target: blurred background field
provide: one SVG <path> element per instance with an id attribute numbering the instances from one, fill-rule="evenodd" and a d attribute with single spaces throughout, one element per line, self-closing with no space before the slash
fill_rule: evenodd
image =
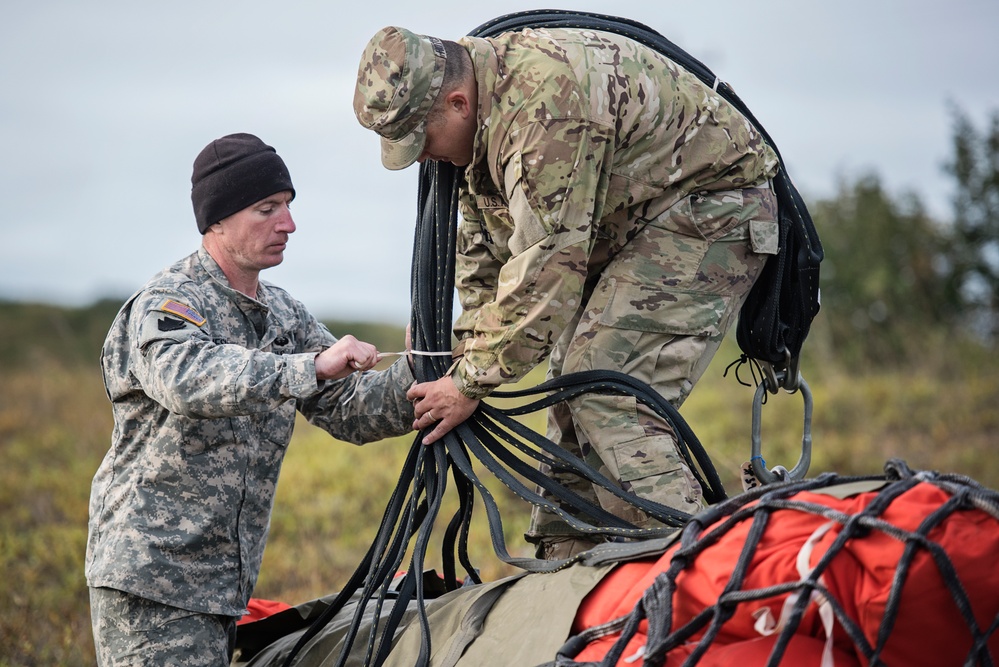
<path id="1" fill-rule="evenodd" d="M 944 221 L 930 218 L 917 195 L 889 196 L 875 174 L 843 182 L 835 198 L 809 203 L 827 254 L 822 266 L 822 307 L 806 345 L 801 367 L 814 395 L 812 476 L 828 471 L 846 475 L 877 475 L 890 457 L 902 458 L 913 468 L 965 474 L 992 488 L 999 488 L 999 359 L 999 112 L 982 131 L 955 109 L 953 159 L 944 166 L 955 185 L 953 217 Z M 113 298 L 82 308 L 0 301 L 0 587 L 0 667 L 94 664 L 88 598 L 83 572 L 90 481 L 108 447 L 113 422 L 97 365 L 101 343 L 122 298 Z M 256 595 L 293 604 L 337 591 L 357 566 L 371 541 L 413 437 L 404 437 L 360 447 L 339 443 L 303 422 L 291 443 L 278 489 L 270 538 Z M 728 339 L 681 412 L 712 458 L 730 494 L 740 491 L 737 470 L 749 458 L 753 388 L 742 386 L 726 367 L 740 355 L 733 341 Z M 799 395 L 773 394 L 763 408 L 762 449 L 768 466 L 792 467 L 800 456 L 803 405 Z M 522 539 L 530 509 L 492 481 L 490 488 L 501 508 L 505 537 L 514 555 L 530 553 Z M 403 349 L 403 327 L 352 321 L 327 323 L 336 335 L 351 333 L 388 351 Z M 472 561 L 486 580 L 509 573 L 495 557 L 480 510 L 468 545 Z M 540 368 L 522 382 L 532 386 L 542 379 Z M 543 415 L 529 416 L 531 427 L 542 429 Z"/>
<path id="2" fill-rule="evenodd" d="M 93 665 L 87 592 L 83 573 L 90 480 L 108 446 L 111 427 L 110 409 L 96 368 L 99 343 L 114 311 L 105 303 L 80 312 L 42 306 L 0 305 L 0 334 L 4 339 L 0 395 L 0 565 L 5 575 L 0 579 L 0 665 Z M 965 473 L 994 488 L 999 487 L 999 464 L 993 450 L 999 434 L 999 374 L 994 356 L 976 345 L 964 350 L 934 346 L 916 366 L 864 374 L 807 357 L 804 372 L 814 393 L 814 459 L 810 473 L 878 474 L 888 457 L 902 457 L 913 467 Z M 269 543 L 256 596 L 295 604 L 340 589 L 368 548 L 413 437 L 404 437 L 359 447 L 338 442 L 302 421 L 290 446 L 279 487 Z M 730 493 L 739 491 L 736 470 L 748 457 L 753 391 L 722 375 L 726 365 L 739 355 L 728 341 L 682 411 L 717 466 Z M 763 410 L 762 445 L 768 465 L 794 465 L 801 447 L 801 397 L 782 393 L 772 396 Z M 503 512 L 505 535 L 512 553 L 528 555 L 521 536 L 527 524 L 528 507 L 498 484 L 489 484 Z M 493 554 L 484 518 L 479 510 L 469 549 L 471 558 L 486 580 L 503 576 L 509 572 Z M 401 329 L 375 326 L 367 338 L 382 338 L 381 349 L 395 349 L 403 337 Z M 540 429 L 543 417 L 535 415 L 532 424 Z M 440 568 L 434 552 L 429 565 Z M 536 372 L 524 384 L 541 380 Z"/>

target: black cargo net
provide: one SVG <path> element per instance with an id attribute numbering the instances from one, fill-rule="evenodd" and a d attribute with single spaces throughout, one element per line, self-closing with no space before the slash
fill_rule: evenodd
<path id="1" fill-rule="evenodd" d="M 971 642 L 967 654 L 950 653 L 953 664 L 990 666 L 996 664 L 987 643 L 999 626 L 999 614 L 983 627 L 972 611 L 971 597 L 984 595 L 974 581 L 963 580 L 946 548 L 928 536 L 956 513 L 976 508 L 999 521 L 999 493 L 963 476 L 911 471 L 904 462 L 893 460 L 886 465 L 886 483 L 867 507 L 853 516 L 818 503 L 795 498 L 798 493 L 878 478 L 845 478 L 829 473 L 810 480 L 763 487 L 733 498 L 698 515 L 685 528 L 669 566 L 645 592 L 631 614 L 580 633 L 567 642 L 551 665 L 559 667 L 604 667 L 618 665 L 630 640 L 634 638 L 642 621 L 648 621 L 647 641 L 640 652 L 643 662 L 627 661 L 647 667 L 661 667 L 673 649 L 689 643 L 697 643 L 682 665 L 697 665 L 741 605 L 791 596 L 794 602 L 765 665 L 778 666 L 807 609 L 817 598 L 829 607 L 866 666 L 886 665 L 881 658 L 900 613 L 933 615 L 947 612 L 940 609 L 900 609 L 902 594 L 917 555 L 928 553 L 967 628 L 966 643 Z M 905 545 L 898 561 L 876 639 L 873 643 L 821 580 L 823 574 L 841 553 L 849 540 L 863 540 L 878 531 Z M 744 582 L 762 536 L 780 512 L 790 510 L 814 514 L 839 527 L 839 534 L 808 575 L 801 579 L 760 588 L 745 589 Z M 699 558 L 712 558 L 711 549 L 739 522 L 753 522 L 729 581 L 715 603 L 685 623 L 675 627 L 674 595 L 684 593 L 676 578 L 697 563 Z M 923 481 L 945 490 L 951 497 L 927 516 L 915 531 L 905 531 L 881 517 L 901 495 Z M 619 638 L 599 662 L 577 662 L 573 660 L 592 640 L 621 632 Z M 943 635 L 918 638 L 929 646 L 948 640 Z M 988 599 L 995 600 L 996 590 L 983 593 Z"/>

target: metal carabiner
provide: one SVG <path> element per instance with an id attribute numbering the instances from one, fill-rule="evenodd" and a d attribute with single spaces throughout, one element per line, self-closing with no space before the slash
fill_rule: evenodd
<path id="1" fill-rule="evenodd" d="M 771 470 L 767 470 L 761 452 L 761 427 L 763 399 L 768 389 L 765 382 L 758 386 L 754 399 L 752 415 L 751 462 L 754 475 L 762 484 L 804 479 L 810 465 L 812 444 L 811 429 L 813 402 L 809 387 L 799 373 L 794 384 L 801 392 L 804 403 L 804 419 L 801 456 L 791 472 L 782 466 L 777 466 Z"/>

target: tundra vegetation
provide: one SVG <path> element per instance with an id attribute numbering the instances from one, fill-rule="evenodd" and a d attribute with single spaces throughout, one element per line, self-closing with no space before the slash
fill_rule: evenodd
<path id="1" fill-rule="evenodd" d="M 915 193 L 889 194 L 873 173 L 842 182 L 835 197 L 809 203 L 826 250 L 822 279 L 822 307 L 805 347 L 801 368 L 814 396 L 812 475 L 828 471 L 844 475 L 879 474 L 887 458 L 900 457 L 916 468 L 965 474 L 992 488 L 999 488 L 999 460 L 993 452 L 999 437 L 999 361 L 995 358 L 999 325 L 999 112 L 980 131 L 955 107 L 953 155 L 945 168 L 955 187 L 953 219 L 934 221 Z M 100 344 L 122 299 L 115 297 L 82 309 L 13 302 L 0 303 L 0 569 L 0 665 L 93 665 L 88 595 L 83 573 L 90 481 L 108 446 L 112 422 L 98 367 Z M 270 537 L 256 596 L 294 604 L 338 590 L 357 566 L 371 541 L 413 435 L 357 447 L 336 441 L 302 421 L 290 446 L 278 490 Z M 730 494 L 739 492 L 738 468 L 749 458 L 753 389 L 740 385 L 727 367 L 740 353 L 729 339 L 681 411 L 715 463 Z M 763 409 L 762 446 L 767 465 L 793 467 L 801 450 L 802 412 L 799 395 L 772 395 Z M 530 508 L 490 479 L 504 519 L 504 532 L 512 554 L 529 554 L 522 538 Z M 510 573 L 493 554 L 483 512 L 478 510 L 468 549 L 485 580 Z M 387 350 L 401 349 L 403 326 L 328 322 L 335 334 L 352 333 Z M 526 417 L 530 426 L 543 430 L 543 414 Z M 536 370 L 521 385 L 534 386 L 544 375 Z M 439 566 L 438 554 L 431 552 L 430 566 Z"/>

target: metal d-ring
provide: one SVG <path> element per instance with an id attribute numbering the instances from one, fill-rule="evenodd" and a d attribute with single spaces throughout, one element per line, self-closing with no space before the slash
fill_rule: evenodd
<path id="1" fill-rule="evenodd" d="M 777 466 L 768 471 L 761 453 L 761 428 L 763 399 L 767 392 L 766 382 L 758 386 L 754 399 L 752 414 L 751 464 L 754 475 L 762 484 L 768 484 L 803 479 L 810 465 L 812 444 L 811 429 L 813 402 L 809 386 L 798 373 L 796 384 L 801 393 L 804 403 L 803 433 L 801 455 L 797 463 L 791 471 L 787 471 L 783 466 Z"/>

